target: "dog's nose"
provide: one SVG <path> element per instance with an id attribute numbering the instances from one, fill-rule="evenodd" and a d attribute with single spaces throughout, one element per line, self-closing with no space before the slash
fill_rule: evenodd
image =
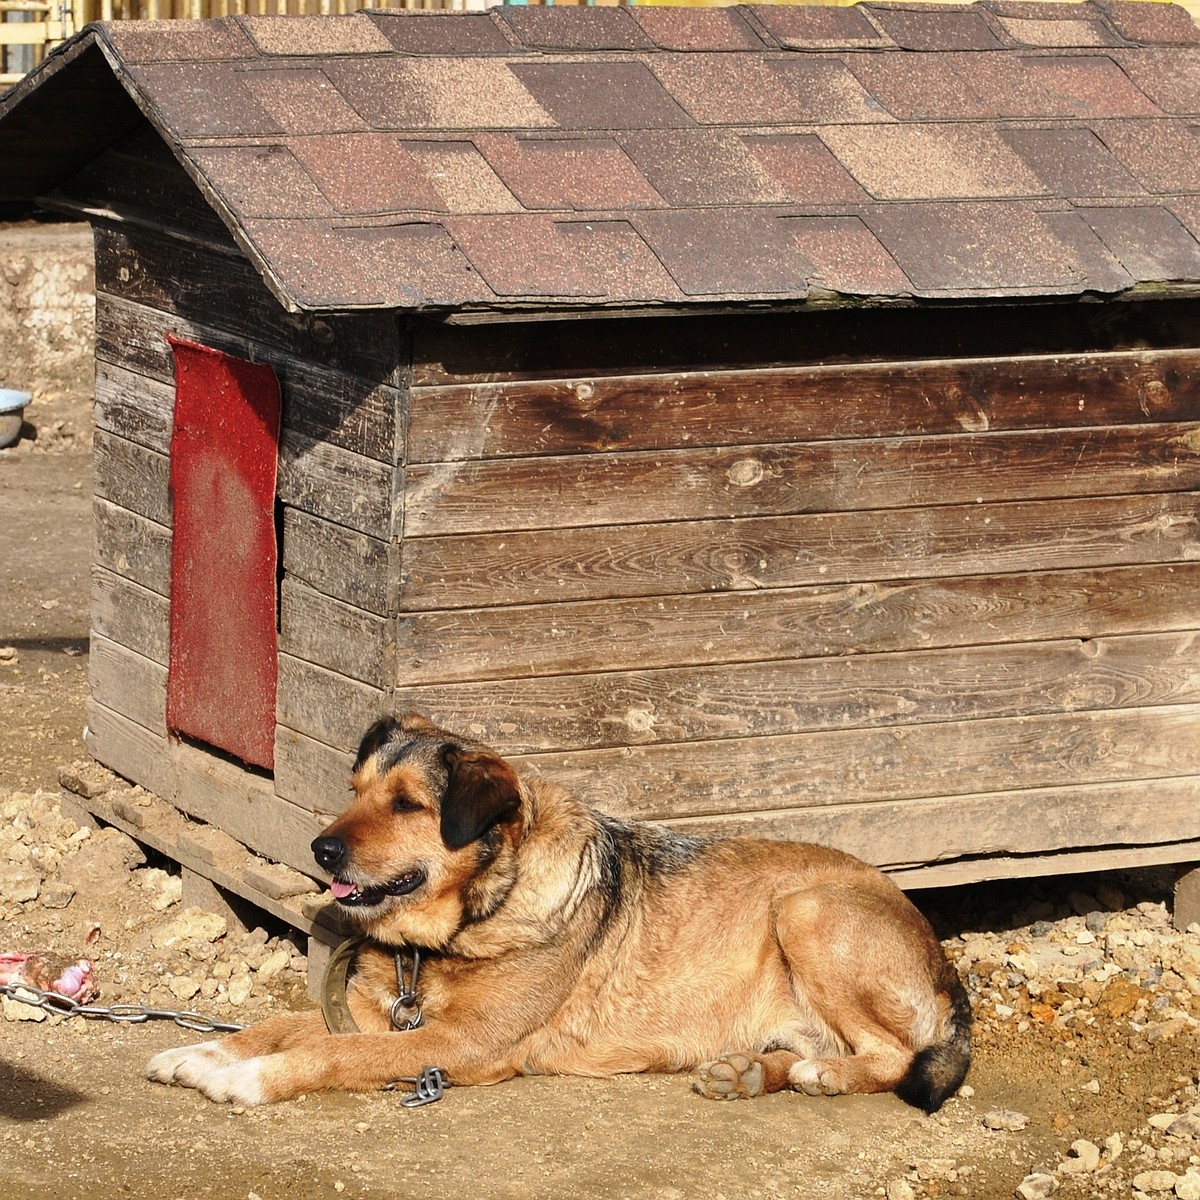
<path id="1" fill-rule="evenodd" d="M 348 854 L 348 848 L 342 838 L 329 836 L 320 836 L 313 840 L 311 847 L 312 852 L 318 864 L 324 869 L 332 873 L 345 862 Z"/>

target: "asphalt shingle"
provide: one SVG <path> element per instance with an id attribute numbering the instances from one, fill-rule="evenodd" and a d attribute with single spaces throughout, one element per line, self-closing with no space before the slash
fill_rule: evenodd
<path id="1" fill-rule="evenodd" d="M 50 75 L 98 68 L 97 41 L 156 131 L 199 180 L 215 210 L 297 307 L 644 306 L 776 299 L 798 304 L 826 294 L 903 299 L 1112 293 L 1140 284 L 1200 284 L 1200 32 L 1181 8 L 1117 0 L 1003 0 L 932 6 L 906 2 L 846 6 L 765 4 L 739 8 L 518 6 L 486 13 L 373 11 L 323 18 L 242 17 L 205 21 L 93 25 L 0 102 L 0 172 L 14 197 L 25 178 L 53 186 L 54 157 L 6 118 Z M 83 167 L 79 139 L 63 139 L 61 178 Z"/>

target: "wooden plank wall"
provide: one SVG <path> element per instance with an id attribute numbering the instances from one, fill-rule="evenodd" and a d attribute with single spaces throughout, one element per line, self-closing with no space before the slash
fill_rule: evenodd
<path id="1" fill-rule="evenodd" d="M 89 746 L 98 759 L 195 816 L 212 821 L 260 853 L 302 868 L 312 868 L 307 843 L 345 798 L 347 755 L 367 722 L 379 714 L 392 671 L 387 628 L 395 591 L 392 534 L 397 428 L 407 412 L 397 322 L 388 315 L 344 319 L 289 315 L 270 294 L 246 260 L 183 202 L 188 194 L 149 142 L 133 138 L 60 193 L 82 203 L 101 196 L 109 208 L 124 194 L 124 212 L 135 221 L 97 226 L 96 526 Z M 278 489 L 284 575 L 280 587 L 281 666 L 276 782 L 167 741 L 164 717 L 169 634 L 169 587 L 172 513 L 167 483 L 174 386 L 167 331 L 273 367 L 280 380 L 284 406 Z M 287 722 L 310 706 L 302 685 L 308 672 L 338 674 L 362 707 L 346 714 L 344 737 L 317 752 Z M 112 184 L 112 173 L 131 172 L 142 183 L 124 193 Z M 161 225 L 166 211 L 174 212 L 185 233 Z"/>
<path id="2" fill-rule="evenodd" d="M 1039 855 L 1070 848 L 1200 839 L 1200 352 L 1176 351 L 651 374 L 526 379 L 449 370 L 418 345 L 411 394 L 395 700 L 491 741 L 613 811 L 693 828 L 821 838 L 893 868 L 971 857 Z"/>

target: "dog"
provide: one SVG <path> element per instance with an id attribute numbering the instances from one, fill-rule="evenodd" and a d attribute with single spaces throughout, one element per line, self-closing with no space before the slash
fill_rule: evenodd
<path id="1" fill-rule="evenodd" d="M 492 1084 L 519 1075 L 694 1071 L 693 1088 L 706 1098 L 737 1099 L 793 1088 L 811 1095 L 895 1091 L 903 1100 L 932 1114 L 959 1088 L 968 1070 L 971 1048 L 969 999 L 927 921 L 883 873 L 846 853 L 818 845 L 754 839 L 692 837 L 602 814 L 541 777 L 522 778 L 495 750 L 411 714 L 381 719 L 366 732 L 354 763 L 352 802 L 311 844 L 317 863 L 332 876 L 331 894 L 367 936 L 344 995 L 357 1032 L 331 1034 L 320 1011 L 276 1016 L 224 1039 L 158 1053 L 147 1066 L 149 1079 L 196 1088 L 213 1100 L 256 1106 L 322 1090 L 375 1090 L 436 1064 L 454 1085 Z M 418 947 L 424 958 L 416 995 L 399 999 L 420 1006 L 419 1024 L 400 1033 L 393 1027 L 401 947 Z"/>

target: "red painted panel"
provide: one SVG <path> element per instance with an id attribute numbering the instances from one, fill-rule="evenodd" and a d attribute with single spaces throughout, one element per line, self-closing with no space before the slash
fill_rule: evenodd
<path id="1" fill-rule="evenodd" d="M 176 393 L 170 476 L 173 501 L 173 531 L 167 721 L 170 730 L 204 741 L 254 765 L 273 768 L 277 671 L 277 551 L 274 513 L 281 395 L 273 370 L 168 335 L 175 359 Z"/>

